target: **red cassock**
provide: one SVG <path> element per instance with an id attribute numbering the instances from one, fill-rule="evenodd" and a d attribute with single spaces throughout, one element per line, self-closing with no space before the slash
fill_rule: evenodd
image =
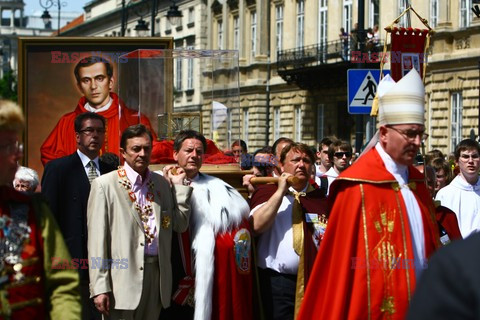
<path id="1" fill-rule="evenodd" d="M 141 123 L 145 125 L 152 133 L 154 139 L 152 152 L 151 163 L 174 163 L 173 154 L 173 141 L 169 140 L 156 141 L 157 139 L 155 132 L 148 118 L 143 115 L 139 115 L 138 111 L 127 108 L 122 100 L 114 93 L 109 93 L 113 101 L 111 106 L 108 110 L 97 113 L 107 119 L 105 141 L 100 154 L 110 152 L 119 156 L 120 142 L 121 133 L 129 126 Z M 74 111 L 63 115 L 41 147 L 41 160 L 44 165 L 49 161 L 58 158 L 69 155 L 76 151 L 77 147 L 74 126 L 74 121 L 77 115 L 88 111 L 85 109 L 86 97 L 81 97 Z M 206 157 L 203 163 L 234 163 L 236 159 L 224 155 L 215 145 L 212 141 L 208 140 L 207 145 Z"/>
<path id="2" fill-rule="evenodd" d="M 404 319 L 416 282 L 412 241 L 406 207 L 397 181 L 386 169 L 383 161 L 376 150 L 372 149 L 363 156 L 352 166 L 341 174 L 332 185 L 329 196 L 330 215 L 326 232 L 318 253 L 299 314 L 298 319 Z M 439 237 L 435 217 L 435 210 L 433 202 L 423 181 L 423 175 L 412 166 L 409 166 L 409 186 L 415 196 L 421 211 L 424 229 L 425 252 L 428 258 L 439 245 Z"/>

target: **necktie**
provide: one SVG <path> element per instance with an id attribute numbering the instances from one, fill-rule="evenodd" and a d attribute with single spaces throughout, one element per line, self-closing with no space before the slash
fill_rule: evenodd
<path id="1" fill-rule="evenodd" d="M 96 169 L 95 163 L 92 159 L 88 164 L 89 169 L 88 173 L 88 177 L 90 184 L 91 184 L 94 179 L 98 177 L 98 175 Z"/>
<path id="2" fill-rule="evenodd" d="M 303 213 L 302 208 L 300 202 L 300 197 L 306 195 L 306 192 L 297 192 L 295 191 L 291 193 L 294 197 L 293 207 L 292 214 L 292 220 L 293 242 L 293 247 L 296 253 L 300 256 L 303 250 L 304 235 L 303 232 Z"/>

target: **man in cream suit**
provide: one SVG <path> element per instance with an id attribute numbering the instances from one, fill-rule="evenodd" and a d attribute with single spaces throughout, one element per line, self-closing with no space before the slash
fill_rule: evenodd
<path id="1" fill-rule="evenodd" d="M 152 135 L 144 125 L 139 124 L 128 128 L 123 132 L 120 143 L 120 152 L 125 161 L 124 167 L 95 179 L 92 185 L 88 205 L 88 244 L 90 291 L 96 307 L 103 315 L 104 319 L 158 319 L 162 305 L 168 308 L 171 298 L 171 243 L 172 231 L 183 232 L 188 227 L 190 211 L 189 200 L 193 188 L 182 185 L 186 176 L 184 170 L 179 169 L 174 176 L 170 171 L 164 178 L 148 169 L 152 148 Z"/>

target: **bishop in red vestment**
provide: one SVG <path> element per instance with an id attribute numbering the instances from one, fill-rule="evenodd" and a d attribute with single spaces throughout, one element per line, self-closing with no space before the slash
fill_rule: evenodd
<path id="1" fill-rule="evenodd" d="M 372 142 L 373 148 L 366 152 L 348 169 L 343 172 L 332 185 L 329 197 L 330 214 L 328 226 L 317 256 L 300 311 L 298 319 L 404 319 L 415 288 L 417 277 L 425 267 L 427 259 L 440 244 L 433 201 L 423 181 L 423 175 L 411 165 L 421 145 L 421 140 L 426 138 L 424 124 L 424 86 L 419 76 L 414 69 L 397 83 L 387 78 L 381 82 L 378 89 L 380 105 L 379 121 L 380 127 Z"/>

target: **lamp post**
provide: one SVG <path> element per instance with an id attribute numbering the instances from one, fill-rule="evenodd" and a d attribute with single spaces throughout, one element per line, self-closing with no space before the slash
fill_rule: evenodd
<path id="1" fill-rule="evenodd" d="M 42 18 L 45 25 L 45 26 L 50 22 L 52 17 L 51 16 L 48 10 L 49 9 L 53 6 L 54 6 L 58 7 L 57 30 L 57 35 L 61 34 L 60 33 L 60 27 L 61 11 L 61 7 L 63 7 L 67 6 L 67 2 L 63 2 L 59 0 L 39 0 L 40 7 L 41 6 L 44 10 L 44 11 L 41 17 Z"/>
<path id="2" fill-rule="evenodd" d="M 172 0 L 172 4 L 169 9 L 166 16 L 172 26 L 174 26 L 178 24 L 183 16 L 182 12 L 179 10 L 177 5 L 176 5 L 174 0 Z"/>
<path id="3" fill-rule="evenodd" d="M 125 36 L 126 28 L 128 21 L 128 14 L 131 6 L 134 13 L 140 18 L 136 25 L 134 29 L 142 36 L 145 36 L 147 31 L 151 30 L 151 37 L 155 36 L 155 18 L 157 14 L 158 10 L 158 0 L 129 0 L 131 1 L 122 0 L 122 10 L 121 33 L 121 37 Z M 183 16 L 182 12 L 178 8 L 174 0 L 172 0 L 172 4 L 167 12 L 166 16 L 169 21 L 171 25 L 176 25 L 180 20 Z M 147 7 L 141 5 L 148 2 L 151 2 L 151 26 L 150 30 L 143 17 L 148 13 L 146 12 L 139 12 L 140 6 L 144 9 Z"/>

